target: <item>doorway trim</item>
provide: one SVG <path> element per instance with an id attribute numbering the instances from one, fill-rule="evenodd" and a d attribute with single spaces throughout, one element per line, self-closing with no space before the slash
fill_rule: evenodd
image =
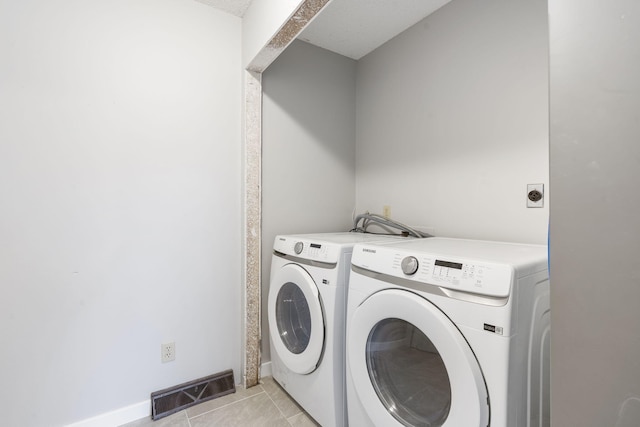
<path id="1" fill-rule="evenodd" d="M 266 69 L 288 46 L 330 0 L 304 0 L 267 44 L 260 51 L 245 70 L 244 83 L 244 122 L 243 126 L 244 142 L 243 152 L 244 198 L 244 293 L 244 319 L 243 328 L 244 334 L 243 385 L 248 388 L 257 385 L 260 379 L 261 351 L 261 280 L 262 192 L 262 74 Z"/>

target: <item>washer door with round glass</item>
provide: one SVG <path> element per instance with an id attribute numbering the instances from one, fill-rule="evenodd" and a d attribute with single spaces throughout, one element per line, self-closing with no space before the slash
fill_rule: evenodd
<path id="1" fill-rule="evenodd" d="M 381 291 L 369 297 L 356 309 L 350 319 L 347 341 L 347 355 L 352 379 L 357 396 L 376 426 L 484 427 L 488 425 L 489 416 L 488 395 L 481 369 L 468 343 L 453 322 L 428 300 L 408 291 L 394 289 Z"/>
<path id="2" fill-rule="evenodd" d="M 318 289 L 313 279 L 306 270 L 296 264 L 287 264 L 278 270 L 272 277 L 268 299 L 268 317 L 272 346 L 284 364 L 292 371 L 299 374 L 307 374 L 314 371 L 320 362 L 324 343 L 324 318 Z"/>

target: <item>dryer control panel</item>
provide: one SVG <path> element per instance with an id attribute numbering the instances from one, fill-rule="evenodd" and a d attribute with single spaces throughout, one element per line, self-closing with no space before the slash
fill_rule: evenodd
<path id="1" fill-rule="evenodd" d="M 274 244 L 274 250 L 283 254 L 301 259 L 328 264 L 336 264 L 343 261 L 344 254 L 351 253 L 354 245 L 358 243 L 404 241 L 409 239 L 399 236 L 392 236 L 363 233 L 340 232 L 336 233 L 303 234 L 293 235 L 277 235 Z"/>
<path id="2" fill-rule="evenodd" d="M 277 236 L 274 246 L 274 250 L 289 255 L 301 258 L 308 260 L 334 264 L 338 262 L 340 255 L 340 247 L 326 242 L 316 241 L 295 236 Z"/>

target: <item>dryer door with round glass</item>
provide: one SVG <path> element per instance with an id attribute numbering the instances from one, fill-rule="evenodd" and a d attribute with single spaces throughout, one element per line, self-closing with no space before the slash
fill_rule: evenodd
<path id="1" fill-rule="evenodd" d="M 285 365 L 292 371 L 299 374 L 306 374 L 314 371 L 318 365 L 321 357 L 324 343 L 324 318 L 318 289 L 312 277 L 303 268 L 296 264 L 287 264 L 281 268 L 273 275 L 270 285 L 268 301 L 268 317 L 272 346 Z"/>
<path id="2" fill-rule="evenodd" d="M 367 410 L 374 424 L 382 426 L 484 427 L 488 425 L 489 416 L 488 395 L 484 379 L 476 358 L 464 337 L 450 319 L 428 300 L 412 292 L 394 289 L 381 291 L 371 296 L 360 305 L 350 317 L 347 341 L 347 355 L 352 379 L 358 398 Z"/>

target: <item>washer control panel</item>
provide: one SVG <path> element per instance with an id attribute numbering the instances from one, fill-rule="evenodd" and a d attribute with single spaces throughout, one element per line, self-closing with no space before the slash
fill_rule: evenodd
<path id="1" fill-rule="evenodd" d="M 439 286 L 443 288 L 447 288 L 467 292 L 498 297 L 505 297 L 509 295 L 514 271 L 510 265 L 493 263 L 475 259 L 463 259 L 452 256 L 424 253 L 408 253 L 397 248 L 380 246 L 369 248 L 365 245 L 356 247 L 352 261 L 353 265 L 378 273 Z"/>

